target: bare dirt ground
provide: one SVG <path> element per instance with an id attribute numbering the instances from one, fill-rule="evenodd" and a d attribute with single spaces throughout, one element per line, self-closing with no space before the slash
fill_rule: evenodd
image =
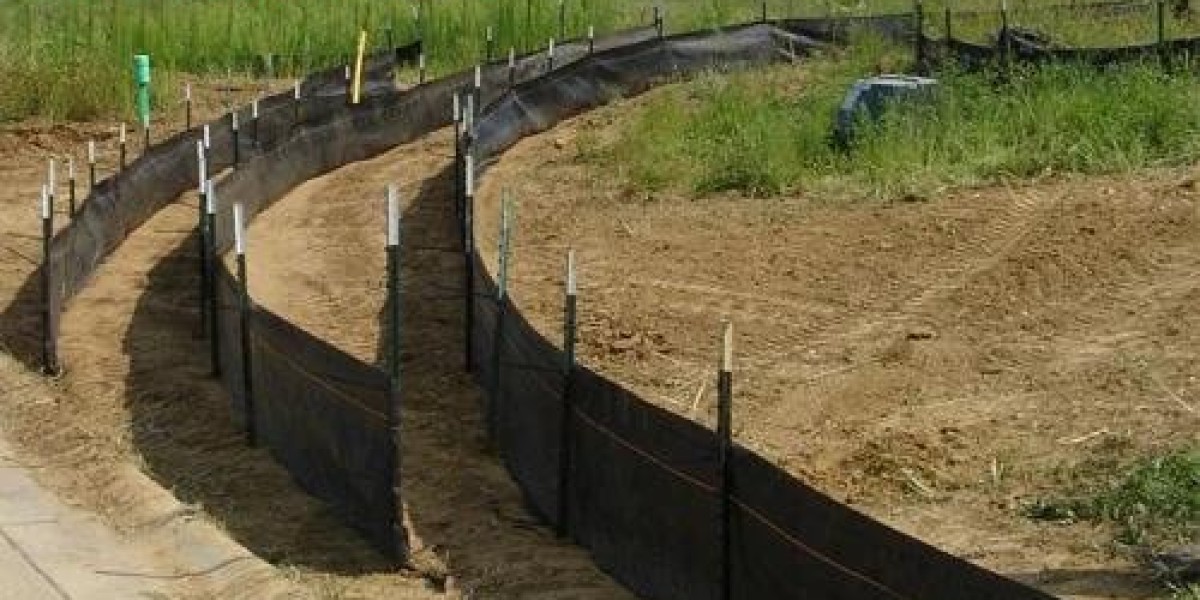
<path id="1" fill-rule="evenodd" d="M 630 596 L 596 568 L 581 548 L 559 541 L 525 511 L 520 493 L 486 443 L 476 387 L 463 369 L 462 260 L 451 195 L 452 135 L 443 131 L 368 161 L 354 164 L 305 183 L 254 220 L 248 236 L 251 293 L 256 301 L 365 361 L 379 360 L 380 316 L 385 298 L 384 189 L 390 183 L 398 183 L 404 200 L 404 347 L 402 352 L 405 411 L 403 437 L 405 511 L 413 539 L 414 566 L 431 579 L 453 578 L 452 587 L 474 598 L 610 599 Z"/>
<path id="2" fill-rule="evenodd" d="M 577 249 L 580 273 L 581 360 L 628 384 L 653 402 L 711 425 L 715 420 L 713 382 L 722 320 L 736 324 L 735 423 L 736 439 L 845 502 L 944 549 L 1061 595 L 1082 598 L 1143 598 L 1159 593 L 1129 558 L 1111 552 L 1111 531 L 1087 524 L 1057 525 L 1030 521 L 1019 514 L 1021 503 L 1060 490 L 1065 472 L 1107 465 L 1200 439 L 1200 384 L 1195 373 L 1200 343 L 1200 246 L 1197 185 L 1185 170 L 1155 171 L 1128 177 L 1065 177 L 950 192 L 929 202 L 832 204 L 805 197 L 771 199 L 651 197 L 633 191 L 619 172 L 601 170 L 581 159 L 574 139 L 581 132 L 603 139 L 645 99 L 635 99 L 582 116 L 519 144 L 490 172 L 479 194 L 477 230 L 494 266 L 499 196 L 507 188 L 518 202 L 511 297 L 549 339 L 561 339 L 563 269 L 568 246 Z"/>

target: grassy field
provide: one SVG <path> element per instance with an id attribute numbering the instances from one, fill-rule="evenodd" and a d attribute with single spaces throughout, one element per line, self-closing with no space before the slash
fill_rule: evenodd
<path id="1" fill-rule="evenodd" d="M 1190 74 L 1165 77 L 1156 64 L 1134 65 L 1102 71 L 1061 65 L 1018 73 L 1002 84 L 994 74 L 943 73 L 940 91 L 927 103 L 895 106 L 846 153 L 829 143 L 835 112 L 851 82 L 875 70 L 894 72 L 907 64 L 906 50 L 864 39 L 849 51 L 811 61 L 802 72 L 786 66 L 753 73 L 713 74 L 675 89 L 634 112 L 614 139 L 580 138 L 580 152 L 586 159 L 621 170 L 635 188 L 701 196 L 728 191 L 760 197 L 802 192 L 830 199 L 863 197 L 892 198 L 933 196 L 942 188 L 1064 171 L 1090 173 L 1121 171 L 1149 166 L 1186 163 L 1200 157 L 1200 81 Z"/>
<path id="2" fill-rule="evenodd" d="M 407 0 L 402 2 L 297 0 L 285 2 L 274 0 L 8 0 L 0 3 L 0 76 L 6 83 L 0 91 L 0 121 L 36 116 L 77 120 L 128 115 L 132 105 L 130 66 L 133 53 L 149 53 L 156 67 L 155 98 L 160 104 L 178 99 L 181 81 L 194 74 L 264 73 L 264 55 L 272 55 L 271 66 L 276 75 L 289 76 L 341 61 L 352 52 L 358 30 L 368 29 L 374 47 L 424 37 L 432 70 L 440 73 L 476 62 L 484 51 L 485 30 L 492 28 L 497 49 L 542 47 L 550 37 L 580 37 L 592 24 L 601 32 L 650 22 L 652 5 L 662 5 L 669 31 L 680 31 L 757 19 L 765 7 L 761 0 L 561 0 Z M 1101 19 L 1068 11 L 1045 11 L 1042 7 L 1052 0 L 1018 0 L 1011 3 L 1011 22 L 1033 25 L 1074 44 L 1150 41 L 1157 35 L 1153 5 Z M 825 0 L 818 2 L 795 0 L 766 0 L 767 16 L 825 16 L 912 11 L 914 4 L 908 0 Z M 955 11 L 984 10 L 983 16 L 955 16 L 955 35 L 982 40 L 1000 24 L 996 2 L 967 0 L 953 3 Z M 927 33 L 944 34 L 943 0 L 925 3 Z M 1200 30 L 1192 21 L 1178 21 L 1167 15 L 1167 35 L 1179 36 Z"/>

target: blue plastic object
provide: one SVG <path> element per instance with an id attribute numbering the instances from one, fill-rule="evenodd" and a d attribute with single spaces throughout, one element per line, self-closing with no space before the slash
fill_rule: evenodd
<path id="1" fill-rule="evenodd" d="M 870 121 L 878 121 L 882 116 L 888 102 L 892 100 L 916 98 L 929 98 L 937 85 L 937 80 L 932 78 L 902 75 L 882 75 L 858 80 L 848 92 L 837 113 L 834 134 L 835 143 L 844 148 L 848 148 L 855 136 L 854 128 L 859 119 L 860 113 L 865 112 Z"/>

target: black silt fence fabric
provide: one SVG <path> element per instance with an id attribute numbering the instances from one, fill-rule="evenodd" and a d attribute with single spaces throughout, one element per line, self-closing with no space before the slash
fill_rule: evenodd
<path id="1" fill-rule="evenodd" d="M 720 595 L 719 495 L 715 492 L 718 469 L 716 435 L 694 423 L 649 404 L 618 384 L 586 369 L 576 369 L 572 386 L 572 401 L 576 409 L 571 419 L 572 435 L 569 531 L 575 539 L 590 550 L 598 564 L 646 598 L 718 600 Z"/>
<path id="2" fill-rule="evenodd" d="M 949 555 L 871 519 L 809 487 L 748 450 L 738 447 L 733 454 L 735 597 L 810 598 L 971 598 L 979 600 L 1010 600 L 1043 599 L 1050 596 Z"/>
<path id="3" fill-rule="evenodd" d="M 270 312 L 260 309 L 254 310 L 252 334 L 255 416 L 259 439 L 304 488 L 315 495 L 332 499 L 341 517 L 379 547 L 386 550 L 394 547 L 395 503 L 393 499 L 393 476 L 388 463 L 395 452 L 388 417 L 390 398 L 388 380 L 381 370 L 356 360 Z"/>
<path id="4" fill-rule="evenodd" d="M 559 490 L 557 464 L 562 410 L 562 377 L 551 369 L 519 372 L 514 364 L 554 365 L 562 356 L 510 306 L 499 348 L 495 343 L 494 286 L 478 256 L 472 349 L 478 380 L 490 397 L 486 402 L 502 455 L 537 512 L 555 516 L 562 493 L 569 499 L 568 529 L 575 540 L 590 550 L 598 563 L 638 594 L 655 599 L 719 598 L 720 582 L 718 443 L 713 432 L 640 399 L 636 394 L 585 368 L 575 369 L 572 390 L 570 487 Z M 733 456 L 732 583 L 733 598 L 795 598 L 828 599 L 891 598 L 918 599 L 1045 598 L 1049 596 L 944 553 L 843 506 L 740 447 Z M 484 167 L 519 139 L 614 98 L 640 92 L 660 80 L 717 68 L 732 68 L 765 63 L 795 52 L 796 44 L 813 45 L 845 36 L 857 25 L 908 39 L 914 34 L 908 17 L 860 19 L 849 25 L 821 19 L 739 27 L 725 32 L 686 35 L 643 42 L 605 52 L 518 86 L 490 106 L 476 126 L 475 150 Z M 492 389 L 494 353 L 499 351 L 502 368 L 499 390 Z"/>

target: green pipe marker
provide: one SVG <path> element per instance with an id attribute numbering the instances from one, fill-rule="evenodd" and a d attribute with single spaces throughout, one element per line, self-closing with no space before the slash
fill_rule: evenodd
<path id="1" fill-rule="evenodd" d="M 148 126 L 150 119 L 150 93 L 151 71 L 149 55 L 139 54 L 134 56 L 134 76 L 136 87 L 136 105 L 137 115 L 143 126 Z"/>

